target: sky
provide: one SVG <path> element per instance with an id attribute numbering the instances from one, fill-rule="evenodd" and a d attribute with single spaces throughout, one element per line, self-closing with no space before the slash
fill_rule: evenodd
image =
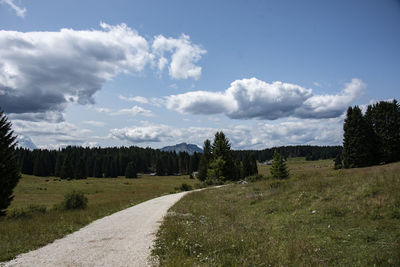
<path id="1" fill-rule="evenodd" d="M 343 122 L 347 107 L 355 105 L 365 106 L 376 101 L 398 99 L 400 77 L 400 1 L 391 0 L 285 1 L 160 1 L 148 0 L 126 1 L 84 1 L 0 0 L 0 107 L 7 115 L 19 140 L 19 145 L 24 147 L 57 149 L 68 145 L 89 146 L 134 146 L 159 148 L 183 142 L 202 145 L 205 139 L 212 139 L 216 131 L 224 131 L 234 149 L 260 149 L 286 145 L 341 145 L 343 137 Z"/>

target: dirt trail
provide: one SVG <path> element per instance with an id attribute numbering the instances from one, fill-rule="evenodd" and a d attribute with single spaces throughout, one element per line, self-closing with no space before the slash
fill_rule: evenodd
<path id="1" fill-rule="evenodd" d="M 156 198 L 142 203 L 95 221 L 80 230 L 41 248 L 18 256 L 13 260 L 8 262 L 0 263 L 0 266 L 73 266 L 148 266 L 148 258 L 150 254 L 150 247 L 155 237 L 155 234 L 163 218 L 166 214 L 168 209 L 189 192 L 183 192 Z"/>

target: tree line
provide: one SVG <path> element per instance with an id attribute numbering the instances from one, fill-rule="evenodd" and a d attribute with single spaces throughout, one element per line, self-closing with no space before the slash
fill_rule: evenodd
<path id="1" fill-rule="evenodd" d="M 200 158 L 198 152 L 191 155 L 185 152 L 176 153 L 174 152 L 163 152 L 159 150 L 150 148 L 131 147 L 93 148 L 73 146 L 69 146 L 58 150 L 37 149 L 33 150 L 22 148 L 15 149 L 17 160 L 21 173 L 39 176 L 55 176 L 64 179 L 82 179 L 88 177 L 95 177 L 102 178 L 124 176 L 128 173 L 130 178 L 135 178 L 137 173 L 155 173 L 158 175 L 189 174 L 198 169 Z"/>
<path id="2" fill-rule="evenodd" d="M 338 155 L 342 153 L 342 146 L 322 146 L 300 145 L 295 146 L 288 146 L 274 147 L 261 150 L 245 150 L 233 151 L 233 154 L 236 159 L 241 161 L 244 155 L 249 153 L 253 154 L 257 161 L 264 162 L 270 160 L 274 157 L 274 152 L 276 151 L 285 158 L 300 157 L 304 157 L 308 160 L 330 159 L 334 159 Z"/>
<path id="3" fill-rule="evenodd" d="M 400 106 L 396 99 L 391 102 L 383 101 L 368 106 L 364 114 L 359 106 L 348 107 L 343 127 L 344 131 L 343 150 L 342 158 L 336 158 L 335 163 L 336 167 L 340 167 L 341 165 L 345 168 L 362 167 L 383 163 L 395 162 L 400 160 Z"/>

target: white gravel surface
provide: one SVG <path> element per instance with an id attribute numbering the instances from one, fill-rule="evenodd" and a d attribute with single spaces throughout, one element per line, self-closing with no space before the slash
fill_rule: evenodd
<path id="1" fill-rule="evenodd" d="M 98 220 L 77 231 L 41 248 L 18 256 L 14 260 L 0 264 L 2 266 L 75 266 L 147 266 L 153 240 L 160 224 L 168 209 L 189 192 L 183 192 L 164 196 L 153 199 L 134 206 Z"/>

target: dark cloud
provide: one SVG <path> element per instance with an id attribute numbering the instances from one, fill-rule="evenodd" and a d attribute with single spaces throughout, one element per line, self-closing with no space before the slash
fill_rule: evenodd
<path id="1" fill-rule="evenodd" d="M 49 111 L 63 111 L 69 102 L 83 104 L 94 104 L 93 95 L 102 88 L 105 83 L 120 73 L 140 72 L 148 65 L 153 66 L 158 56 L 168 61 L 160 51 L 169 50 L 168 44 L 173 44 L 173 51 L 171 51 L 171 64 L 175 71 L 171 74 L 171 78 L 199 78 L 201 74 L 201 67 L 194 65 L 205 51 L 191 43 L 188 35 L 177 39 L 157 36 L 156 50 L 154 55 L 147 40 L 132 29 L 123 24 L 112 26 L 102 23 L 102 30 L 91 30 L 77 31 L 70 29 L 63 29 L 58 32 L 32 32 L 0 31 L 0 106 L 8 113 L 41 113 Z M 159 39 L 166 41 L 160 43 Z"/>

